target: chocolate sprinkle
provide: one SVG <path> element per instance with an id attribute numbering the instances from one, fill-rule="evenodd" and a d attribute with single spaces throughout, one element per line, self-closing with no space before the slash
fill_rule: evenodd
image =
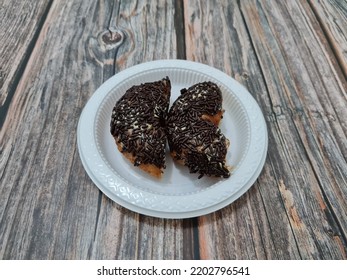
<path id="1" fill-rule="evenodd" d="M 191 173 L 199 173 L 199 179 L 205 175 L 210 176 L 222 177 L 226 178 L 230 176 L 230 172 L 226 166 L 225 159 L 229 142 L 217 126 L 210 121 L 201 118 L 204 115 L 213 116 L 222 111 L 222 94 L 218 86 L 210 81 L 196 84 L 189 88 L 181 90 L 181 94 L 171 107 L 168 116 L 167 129 L 170 151 L 174 153 L 176 160 L 183 160 L 185 165 L 188 167 Z"/>
<path id="2" fill-rule="evenodd" d="M 135 159 L 134 164 L 136 166 L 143 164 L 152 164 L 161 169 L 165 169 L 165 149 L 167 140 L 165 127 L 170 98 L 171 88 L 170 79 L 167 77 L 160 81 L 152 82 L 134 86 L 127 90 L 123 96 L 118 100 L 113 109 L 111 118 L 110 131 L 115 139 L 117 144 L 120 144 L 123 152 L 131 153 Z"/>

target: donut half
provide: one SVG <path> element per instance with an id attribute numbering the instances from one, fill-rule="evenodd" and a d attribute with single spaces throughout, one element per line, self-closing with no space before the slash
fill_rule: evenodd
<path id="1" fill-rule="evenodd" d="M 171 91 L 171 84 L 169 78 L 167 77 L 159 81 L 151 82 L 133 86 L 127 90 L 123 96 L 118 100 L 113 109 L 111 118 L 110 131 L 116 142 L 118 149 L 129 161 L 154 177 L 160 178 L 165 168 L 165 159 L 167 138 L 166 134 L 165 123 L 169 107 Z"/>
<path id="2" fill-rule="evenodd" d="M 191 173 L 200 173 L 199 178 L 205 175 L 209 176 L 229 178 L 230 174 L 230 169 L 226 164 L 226 156 L 229 145 L 229 141 L 223 134 L 218 126 L 223 115 L 222 102 L 222 94 L 219 88 L 215 83 L 209 82 L 204 82 L 193 85 L 187 89 L 181 89 L 181 94 L 173 104 L 168 113 L 167 130 L 170 152 L 173 159 L 187 166 Z"/>

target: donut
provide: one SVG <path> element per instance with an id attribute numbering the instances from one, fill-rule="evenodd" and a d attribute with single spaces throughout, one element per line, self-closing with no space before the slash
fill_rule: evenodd
<path id="1" fill-rule="evenodd" d="M 226 164 L 226 156 L 229 145 L 229 141 L 223 134 L 218 126 L 223 116 L 224 111 L 222 108 L 222 93 L 218 86 L 212 82 L 203 82 L 194 85 L 186 89 L 182 89 L 180 95 L 175 101 L 168 112 L 167 127 L 167 135 L 171 155 L 174 160 L 188 167 L 191 173 L 199 173 L 199 179 L 205 175 L 207 176 L 228 178 L 230 175 L 230 168 Z"/>
<path id="2" fill-rule="evenodd" d="M 119 151 L 133 164 L 156 178 L 160 178 L 165 168 L 165 162 L 167 138 L 166 134 L 165 123 L 169 107 L 171 91 L 171 84 L 169 78 L 167 77 L 159 81 L 145 83 L 133 86 L 127 90 L 123 96 L 117 101 L 112 111 L 110 126 L 110 131 L 115 141 Z"/>

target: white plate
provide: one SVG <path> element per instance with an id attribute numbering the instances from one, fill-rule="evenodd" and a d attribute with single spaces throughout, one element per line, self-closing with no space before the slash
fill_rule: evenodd
<path id="1" fill-rule="evenodd" d="M 249 189 L 260 174 L 265 161 L 268 143 L 266 125 L 261 111 L 256 102 L 247 90 L 236 81 L 224 73 L 214 68 L 199 63 L 181 60 L 158 60 L 134 66 L 118 73 L 102 84 L 92 96 L 83 110 L 79 121 L 77 135 L 79 153 L 86 172 L 101 191 L 116 203 L 136 212 L 151 216 L 166 218 L 185 218 L 194 217 L 210 213 L 228 205 L 237 199 Z M 171 103 L 175 100 L 180 93 L 180 89 L 185 88 L 202 81 L 211 81 L 218 84 L 223 94 L 224 117 L 220 126 L 222 131 L 231 142 L 227 158 L 228 164 L 233 166 L 231 177 L 227 179 L 219 179 L 204 177 L 198 180 L 198 174 L 190 174 L 188 168 L 180 166 L 173 162 L 168 154 L 163 179 L 159 180 L 151 177 L 138 168 L 131 165 L 118 151 L 110 132 L 110 124 L 111 112 L 116 102 L 131 86 L 162 79 L 165 75 L 170 78 L 172 86 Z"/>

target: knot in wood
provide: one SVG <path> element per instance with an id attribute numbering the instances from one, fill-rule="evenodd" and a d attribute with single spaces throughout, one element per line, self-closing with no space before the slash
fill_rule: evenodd
<path id="1" fill-rule="evenodd" d="M 249 76 L 248 72 L 244 71 L 242 74 L 242 78 L 245 80 L 246 80 L 250 77 Z"/>
<path id="2" fill-rule="evenodd" d="M 106 32 L 102 35 L 102 39 L 105 44 L 115 44 L 119 43 L 123 40 L 123 36 L 122 32 L 117 30 L 118 31 L 114 31 L 108 30 L 110 31 Z"/>
<path id="3" fill-rule="evenodd" d="M 102 46 L 107 50 L 111 50 L 112 49 L 117 48 L 123 43 L 125 36 L 122 30 L 112 28 L 108 28 L 108 30 L 103 32 L 99 35 L 99 41 Z"/>

